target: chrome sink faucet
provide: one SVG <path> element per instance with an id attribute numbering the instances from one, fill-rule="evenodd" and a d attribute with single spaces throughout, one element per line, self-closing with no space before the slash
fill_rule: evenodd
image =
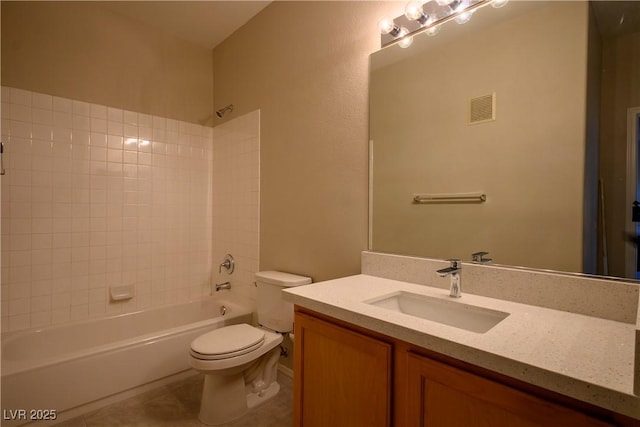
<path id="1" fill-rule="evenodd" d="M 451 278 L 450 287 L 450 297 L 459 298 L 462 296 L 461 287 L 461 277 L 462 267 L 461 263 L 459 259 L 449 259 L 450 265 L 449 267 L 443 269 L 437 270 L 437 274 L 441 277 L 445 277 L 449 274 Z"/>

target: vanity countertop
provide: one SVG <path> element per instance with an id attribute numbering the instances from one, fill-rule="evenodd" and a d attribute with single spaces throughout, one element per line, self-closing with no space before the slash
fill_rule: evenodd
<path id="1" fill-rule="evenodd" d="M 335 318 L 515 378 L 640 420 L 640 396 L 634 394 L 634 368 L 636 325 L 464 293 L 461 299 L 452 299 L 444 289 L 361 274 L 284 290 L 285 299 L 295 304 Z M 508 317 L 485 333 L 475 333 L 371 305 L 363 302 L 399 291 L 405 291 L 510 313 Z"/>

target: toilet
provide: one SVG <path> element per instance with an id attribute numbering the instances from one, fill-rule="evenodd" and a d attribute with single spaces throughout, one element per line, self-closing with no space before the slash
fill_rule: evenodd
<path id="1" fill-rule="evenodd" d="M 312 283 L 310 278 L 277 271 L 256 272 L 255 279 L 257 290 L 257 319 L 259 327 L 246 324 L 241 324 L 226 326 L 201 335 L 192 341 L 189 360 L 191 367 L 205 375 L 199 418 L 201 422 L 207 425 L 217 425 L 229 422 L 245 414 L 250 409 L 275 396 L 281 388 L 277 382 L 277 371 L 280 354 L 280 345 L 284 335 L 293 331 L 293 306 L 281 298 L 281 289 Z"/>

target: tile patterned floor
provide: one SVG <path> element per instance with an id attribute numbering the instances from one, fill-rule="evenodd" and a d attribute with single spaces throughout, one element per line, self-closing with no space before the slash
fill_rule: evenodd
<path id="1" fill-rule="evenodd" d="M 203 380 L 202 374 L 194 377 L 139 395 L 56 425 L 55 427 L 153 427 L 157 426 L 168 427 L 205 427 L 198 419 Z M 291 427 L 293 399 L 292 394 L 292 379 L 285 375 L 280 374 L 278 380 L 281 386 L 280 392 L 271 400 L 255 408 L 247 414 L 239 419 L 224 425 L 224 427 Z"/>

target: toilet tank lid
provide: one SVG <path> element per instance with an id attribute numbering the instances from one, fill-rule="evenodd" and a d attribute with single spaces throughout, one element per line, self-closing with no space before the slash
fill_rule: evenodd
<path id="1" fill-rule="evenodd" d="M 262 271 L 255 274 L 256 281 L 275 285 L 279 285 L 285 287 L 290 287 L 303 285 L 312 283 L 312 278 L 278 271 Z"/>

